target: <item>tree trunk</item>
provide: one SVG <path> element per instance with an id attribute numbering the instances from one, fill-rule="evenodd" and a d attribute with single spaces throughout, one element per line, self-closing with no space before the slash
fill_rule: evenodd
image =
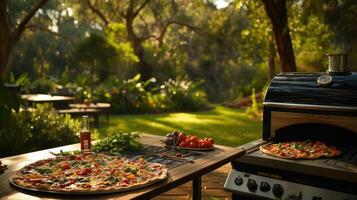
<path id="1" fill-rule="evenodd" d="M 142 45 L 143 40 L 142 42 L 141 38 L 137 37 L 135 33 L 134 32 L 133 25 L 133 21 L 134 19 L 130 12 L 129 14 L 127 14 L 125 19 L 126 23 L 126 28 L 128 35 L 128 39 L 132 45 L 134 53 L 137 57 L 138 57 L 139 61 L 136 65 L 139 72 L 140 73 L 143 80 L 148 80 L 152 75 L 152 69 L 149 63 L 146 62 L 144 55 L 144 49 Z"/>
<path id="2" fill-rule="evenodd" d="M 276 54 L 275 45 L 273 41 L 273 37 L 270 37 L 269 40 L 269 50 L 268 67 L 268 76 L 269 80 L 273 79 L 275 74 L 275 56 Z"/>
<path id="3" fill-rule="evenodd" d="M 0 77 L 5 73 L 9 58 L 10 50 L 10 41 L 9 43 L 10 35 L 10 26 L 9 19 L 7 13 L 7 0 L 2 0 L 4 1 L 0 1 Z"/>
<path id="4" fill-rule="evenodd" d="M 1 0 L 0 3 L 0 77 L 4 75 L 8 69 L 7 63 L 8 64 L 11 53 L 16 44 L 19 40 L 22 34 L 26 28 L 26 26 L 37 11 L 39 9 L 44 5 L 45 5 L 48 0 L 39 0 L 34 6 L 24 17 L 18 24 L 16 28 L 12 28 L 10 21 L 9 15 L 7 14 L 8 10 L 7 6 L 8 2 L 7 0 Z"/>
<path id="5" fill-rule="evenodd" d="M 147 80 L 151 78 L 152 76 L 152 68 L 150 64 L 146 61 L 144 54 L 144 49 L 142 45 L 142 41 L 138 40 L 140 41 L 133 41 L 134 54 L 138 57 L 139 61 L 136 65 L 143 80 Z"/>
<path id="6" fill-rule="evenodd" d="M 286 6 L 286 0 L 263 0 L 266 12 L 270 19 L 272 26 L 279 56 L 281 64 L 281 72 L 296 72 L 296 66 L 294 54 L 292 46 L 291 39 L 289 32 L 287 15 Z"/>

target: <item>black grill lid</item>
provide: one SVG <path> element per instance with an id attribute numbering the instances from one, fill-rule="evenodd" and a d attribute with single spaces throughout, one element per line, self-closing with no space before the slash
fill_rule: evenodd
<path id="1" fill-rule="evenodd" d="M 282 73 L 273 78 L 267 91 L 264 101 L 264 105 L 283 105 L 287 104 L 302 105 L 311 105 L 331 107 L 344 107 L 352 109 L 357 109 L 357 73 L 351 73 L 347 75 L 328 75 L 325 73 Z M 332 81 L 327 84 L 318 84 L 318 78 L 324 75 L 324 76 L 332 76 Z"/>

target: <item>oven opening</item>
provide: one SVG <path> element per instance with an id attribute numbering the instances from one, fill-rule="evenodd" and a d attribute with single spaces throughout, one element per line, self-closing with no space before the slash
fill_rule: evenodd
<path id="1" fill-rule="evenodd" d="M 330 159 L 333 165 L 341 165 L 343 162 L 342 166 L 347 167 L 347 163 L 350 164 L 352 169 L 356 169 L 357 163 L 357 133 L 348 129 L 333 125 L 314 123 L 306 123 L 302 124 L 296 124 L 281 128 L 276 131 L 276 136 L 275 141 L 279 142 L 286 141 L 303 141 L 307 140 L 316 141 L 322 141 L 329 145 L 334 145 L 343 152 L 340 156 Z"/>
<path id="2" fill-rule="evenodd" d="M 357 133 L 354 132 L 348 129 L 333 125 L 317 123 L 306 123 L 302 124 L 296 124 L 281 128 L 276 131 L 275 136 L 275 140 L 280 142 L 281 141 L 303 141 L 308 140 L 317 141 L 317 140 L 325 142 L 329 144 L 336 145 L 348 146 L 357 144 Z"/>

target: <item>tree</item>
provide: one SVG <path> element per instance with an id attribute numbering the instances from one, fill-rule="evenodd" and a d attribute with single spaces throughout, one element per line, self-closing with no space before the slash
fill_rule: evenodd
<path id="1" fill-rule="evenodd" d="M 160 22 L 156 21 L 149 25 L 145 20 L 144 17 L 140 16 L 141 12 L 146 8 L 149 9 L 150 0 L 144 0 L 140 1 L 134 0 L 129 0 L 126 5 L 122 4 L 118 6 L 123 6 L 119 10 L 119 15 L 121 19 L 118 19 L 124 21 L 126 29 L 127 35 L 127 39 L 131 44 L 135 54 L 139 60 L 137 64 L 138 70 L 142 75 L 143 80 L 147 80 L 152 76 L 153 66 L 145 60 L 145 55 L 143 43 L 148 40 L 153 39 L 157 40 L 160 46 L 162 46 L 163 40 L 168 30 L 169 26 L 176 24 L 177 25 L 186 27 L 194 31 L 198 32 L 200 29 L 191 24 L 179 21 L 175 18 L 174 13 L 170 16 L 164 22 Z M 91 11 L 97 15 L 101 20 L 106 27 L 110 22 L 103 12 L 92 4 L 91 0 L 86 0 L 86 2 Z M 154 14 L 153 18 L 157 20 L 158 19 L 157 14 L 154 10 L 158 8 L 154 8 L 150 11 Z M 138 28 L 135 20 L 140 18 L 142 25 Z M 153 33 L 155 28 L 161 30 L 157 31 L 160 33 Z M 141 29 L 139 34 L 136 29 Z M 157 26 L 152 29 L 148 27 L 150 27 Z M 173 1 L 169 3 L 176 4 Z"/>
<path id="2" fill-rule="evenodd" d="M 334 37 L 329 41 L 327 49 L 326 47 L 324 52 L 333 53 L 342 53 L 340 52 L 348 53 L 348 64 L 352 71 L 357 69 L 357 27 L 355 24 L 357 13 L 357 5 L 355 0 L 345 0 L 341 1 L 337 0 L 332 0 L 328 1 L 322 0 L 303 0 L 302 3 L 303 12 L 303 16 L 304 21 L 309 21 L 313 17 L 318 17 L 321 24 L 328 26 L 329 32 Z"/>
<path id="3" fill-rule="evenodd" d="M 280 60 L 281 68 L 282 72 L 296 72 L 296 66 L 294 54 L 290 35 L 289 31 L 287 15 L 286 4 L 286 0 L 263 0 L 264 6 L 267 14 L 270 19 L 272 26 L 275 39 Z"/>
<path id="4" fill-rule="evenodd" d="M 8 11 L 8 0 L 2 0 L 0 3 L 0 77 L 8 70 L 8 63 L 11 53 L 15 46 L 18 41 L 20 40 L 21 36 L 25 30 L 27 25 L 38 10 L 47 3 L 48 0 L 40 0 L 28 11 L 23 19 L 19 22 L 17 26 L 13 25 L 10 19 Z"/>

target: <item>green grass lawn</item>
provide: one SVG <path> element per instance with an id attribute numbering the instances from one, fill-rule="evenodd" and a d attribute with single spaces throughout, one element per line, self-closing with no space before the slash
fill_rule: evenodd
<path id="1" fill-rule="evenodd" d="M 217 144 L 232 146 L 237 146 L 261 137 L 262 122 L 258 120 L 251 119 L 245 114 L 245 110 L 232 109 L 221 106 L 216 106 L 215 108 L 209 111 L 186 113 L 149 114 L 133 115 L 111 115 L 109 123 L 108 123 L 102 118 L 101 118 L 99 130 L 100 135 L 94 135 L 95 138 L 99 138 L 105 136 L 106 129 L 110 127 L 115 127 L 124 132 L 131 132 L 133 131 L 142 132 L 159 135 L 164 135 L 174 130 L 178 130 L 183 131 L 187 134 L 193 134 L 202 137 L 210 137 L 214 138 Z"/>

